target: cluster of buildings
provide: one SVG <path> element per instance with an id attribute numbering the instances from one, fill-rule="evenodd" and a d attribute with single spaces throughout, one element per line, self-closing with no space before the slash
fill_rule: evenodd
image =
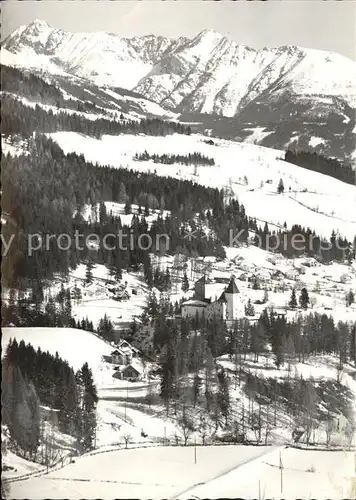
<path id="1" fill-rule="evenodd" d="M 140 379 L 143 374 L 143 367 L 142 358 L 139 350 L 133 346 L 128 342 L 124 340 L 120 340 L 115 349 L 111 352 L 110 359 L 111 363 L 115 365 L 113 377 L 121 379 L 135 381 Z"/>
<path id="2" fill-rule="evenodd" d="M 232 276 L 227 286 L 218 298 L 212 299 L 213 295 L 217 288 L 215 282 L 203 276 L 195 284 L 195 289 L 193 298 L 187 301 L 182 304 L 182 318 L 204 318 L 208 320 L 214 318 L 226 321 L 228 323 L 240 318 L 244 315 L 244 305 L 234 276 Z"/>

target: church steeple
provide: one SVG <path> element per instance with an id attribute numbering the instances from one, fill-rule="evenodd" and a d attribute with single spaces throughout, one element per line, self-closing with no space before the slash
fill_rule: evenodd
<path id="1" fill-rule="evenodd" d="M 239 292 L 239 291 L 236 284 L 234 276 L 232 276 L 230 280 L 229 284 L 226 290 L 225 289 L 225 294 L 238 294 Z"/>

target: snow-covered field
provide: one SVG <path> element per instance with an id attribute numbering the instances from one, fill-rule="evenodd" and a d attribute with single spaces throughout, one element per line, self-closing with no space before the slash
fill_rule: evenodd
<path id="1" fill-rule="evenodd" d="M 81 293 L 81 299 L 78 301 L 72 300 L 72 306 L 73 316 L 77 319 L 82 319 L 87 317 L 96 327 L 105 314 L 112 320 L 114 327 L 121 328 L 125 328 L 129 327 L 133 320 L 141 315 L 146 304 L 148 291 L 147 285 L 143 282 L 143 278 L 140 273 L 128 272 L 123 271 L 122 278 L 119 284 L 123 291 L 127 293 L 127 299 L 120 301 L 114 299 L 115 294 L 110 292 L 109 288 L 114 286 L 108 270 L 104 265 L 94 265 L 92 272 L 94 281 L 90 284 L 85 283 L 86 265 L 80 264 L 76 269 L 71 272 L 64 282 L 62 278 L 55 281 L 47 292 L 53 296 L 60 291 L 62 282 L 64 287 L 72 289 L 77 286 Z"/>
<path id="2" fill-rule="evenodd" d="M 243 498 L 247 499 L 266 498 L 293 500 L 297 498 L 307 499 L 312 498 L 324 499 L 329 498 L 339 499 L 344 498 L 351 498 L 355 491 L 352 486 L 352 481 L 356 480 L 354 454 L 350 452 L 325 452 L 305 450 L 299 450 L 290 448 L 272 452 L 234 470 L 224 476 L 192 489 L 179 498 Z M 283 470 L 279 469 L 282 463 Z"/>
<path id="3" fill-rule="evenodd" d="M 58 132 L 50 135 L 61 147 L 65 153 L 76 152 L 85 156 L 86 160 L 101 165 L 108 165 L 133 169 L 139 171 L 189 180 L 208 186 L 226 188 L 243 203 L 249 216 L 279 226 L 286 222 L 289 227 L 296 224 L 313 229 L 319 234 L 329 238 L 332 229 L 352 240 L 356 233 L 356 186 L 352 186 L 325 175 L 304 169 L 281 160 L 283 152 L 250 144 L 214 139 L 215 145 L 207 145 L 200 135 L 175 135 L 163 137 L 154 137 L 129 135 L 113 136 L 105 135 L 99 140 L 71 132 Z M 150 154 L 185 154 L 197 152 L 215 159 L 215 166 L 185 166 L 178 164 L 168 165 L 133 160 L 134 155 L 146 151 Z M 284 194 L 277 194 L 279 179 L 283 180 L 285 190 Z"/>
<path id="4" fill-rule="evenodd" d="M 140 217 L 139 210 L 141 208 L 141 216 L 145 211 L 145 207 L 141 207 L 135 204 L 131 204 L 131 213 L 127 214 L 125 212 L 125 204 L 116 202 L 106 202 L 108 201 L 102 203 L 104 203 L 107 214 L 110 214 L 115 217 L 119 217 L 123 226 L 126 225 L 130 226 L 134 215 L 136 215 Z M 99 222 L 100 207 L 100 203 L 97 203 L 94 207 L 86 204 L 81 211 L 81 215 L 85 221 Z M 170 211 L 166 210 L 158 210 L 149 209 L 149 215 L 145 215 L 145 219 L 148 225 L 148 230 L 153 222 L 153 221 L 157 220 L 158 216 L 165 218 L 170 215 Z"/>
<path id="5" fill-rule="evenodd" d="M 166 447 L 131 449 L 93 454 L 77 459 L 75 463 L 68 465 L 61 469 L 39 477 L 10 483 L 10 497 L 35 499 L 50 498 L 55 499 L 66 498 L 71 499 L 88 498 L 223 498 L 282 498 L 287 499 L 304 498 L 333 499 L 352 498 L 351 479 L 355 473 L 353 452 L 325 452 L 266 447 L 240 446 L 216 446 L 209 447 Z M 280 471 L 280 458 L 283 467 Z"/>
<path id="6" fill-rule="evenodd" d="M 162 443 L 164 439 L 172 443 L 174 442 L 174 435 L 178 433 L 177 428 L 174 422 L 166 418 L 165 412 L 156 411 L 151 415 L 139 410 L 126 406 L 124 401 L 118 402 L 107 399 L 100 399 L 97 408 L 98 419 L 97 440 L 97 446 L 100 448 L 122 444 L 126 435 L 130 436 L 130 442 L 142 445 L 156 443 Z M 115 389 L 112 392 L 111 397 L 119 396 L 126 397 L 119 390 Z M 135 392 L 134 387 L 128 387 L 128 394 L 131 399 Z M 106 394 L 99 392 L 99 397 L 106 397 Z M 147 436 L 145 437 L 140 434 L 142 430 Z"/>
<path id="7" fill-rule="evenodd" d="M 155 498 L 153 499 L 176 497 L 198 484 L 211 480 L 261 455 L 271 452 L 273 448 L 267 447 L 220 446 L 216 447 L 196 447 L 196 464 L 194 447 L 159 447 L 122 450 L 96 454 L 82 457 L 60 470 L 41 477 L 17 482 L 11 484 L 11 498 L 41 499 L 46 498 L 56 499 L 63 498 L 73 499 L 88 498 Z"/>

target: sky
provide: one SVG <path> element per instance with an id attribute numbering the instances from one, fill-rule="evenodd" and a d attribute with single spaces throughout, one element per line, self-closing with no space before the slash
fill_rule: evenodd
<path id="1" fill-rule="evenodd" d="M 9 0 L 2 3 L 1 16 L 1 38 L 3 39 L 15 29 L 36 19 L 47 21 L 53 27 L 75 32 L 105 31 L 128 37 L 151 34 L 173 37 L 185 36 L 192 37 L 204 29 L 212 29 L 226 35 L 239 43 L 256 48 L 294 45 L 332 51 L 356 60 L 356 2 L 349 0 L 338 1 L 332 0 L 270 0 L 265 2 L 225 1 L 220 2 L 196 0 L 159 1 L 155 0 L 133 1 L 129 0 L 107 1 L 76 0 L 72 1 L 45 0 L 39 1 L 21 1 Z"/>

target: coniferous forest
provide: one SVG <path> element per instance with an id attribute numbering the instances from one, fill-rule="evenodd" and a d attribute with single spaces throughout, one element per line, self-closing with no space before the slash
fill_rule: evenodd
<path id="1" fill-rule="evenodd" d="M 34 108 L 25 105 L 9 94 L 4 94 L 2 98 L 2 134 L 7 135 L 20 134 L 26 137 L 30 136 L 34 133 L 52 133 L 60 131 L 68 131 L 80 133 L 97 138 L 99 138 L 104 134 L 114 135 L 123 134 L 132 134 L 136 135 L 140 133 L 147 135 L 160 136 L 176 133 L 181 134 L 190 135 L 191 131 L 190 127 L 183 125 L 178 122 L 171 122 L 162 120 L 158 118 L 148 118 L 137 121 L 118 121 L 101 118 L 95 120 L 91 120 L 83 116 L 76 114 L 71 114 L 62 110 L 54 112 L 50 109 L 46 110 L 37 104 L 34 104 Z"/>
<path id="2" fill-rule="evenodd" d="M 356 175 L 355 171 L 350 164 L 341 164 L 336 158 L 326 158 L 316 153 L 312 153 L 303 151 L 295 151 L 287 150 L 285 154 L 285 161 L 292 163 L 306 169 L 324 174 L 349 184 L 355 185 L 356 179 Z"/>
<path id="3" fill-rule="evenodd" d="M 150 154 L 145 151 L 144 153 L 135 155 L 133 160 L 140 161 L 146 161 L 153 160 L 154 163 L 171 164 L 178 163 L 186 165 L 194 165 L 211 166 L 216 164 L 213 158 L 209 158 L 197 152 L 186 154 L 188 155 L 178 155 L 174 154 L 166 155 Z"/>
<path id="4" fill-rule="evenodd" d="M 76 438 L 78 452 L 83 452 L 92 448 L 94 443 L 96 424 L 95 410 L 98 399 L 91 371 L 86 362 L 76 374 L 68 363 L 59 357 L 58 353 L 54 356 L 39 349 L 35 350 L 33 346 L 22 341 L 18 344 L 16 339 L 9 341 L 2 366 L 2 422 L 8 426 L 12 437 L 24 455 L 34 458 L 44 437 L 41 433 L 41 407 L 47 406 L 53 409 L 57 415 L 59 430 Z"/>
<path id="5" fill-rule="evenodd" d="M 289 231 L 286 227 L 273 233 L 266 223 L 263 228 L 247 215 L 243 206 L 236 200 L 227 200 L 224 192 L 185 181 L 122 169 L 99 167 L 86 162 L 82 156 L 72 153 L 67 155 L 50 139 L 38 135 L 30 140 L 30 154 L 16 157 L 2 156 L 2 211 L 9 215 L 9 222 L 3 228 L 4 242 L 11 242 L 11 252 L 4 256 L 2 270 L 4 283 L 13 284 L 25 279 L 34 280 L 51 278 L 55 272 L 64 273 L 89 256 L 97 262 L 123 269 L 140 264 L 148 265 L 147 251 L 140 249 L 137 241 L 141 234 L 149 234 L 154 242 L 151 251 L 205 255 L 214 255 L 221 259 L 225 255 L 223 245 L 246 243 L 254 244 L 275 249 L 290 257 L 307 253 L 327 262 L 334 260 L 342 261 L 354 258 L 354 250 L 351 243 L 332 234 L 328 242 L 307 228 L 293 226 Z M 106 234 L 117 234 L 120 229 L 126 235 L 133 234 L 134 248 L 118 248 L 113 237 L 106 238 L 112 250 L 100 246 L 96 252 L 91 252 L 89 248 L 76 245 L 75 240 L 76 231 L 84 237 L 94 233 L 102 240 Z M 104 201 L 124 202 L 126 212 L 130 213 L 133 202 L 146 208 L 143 214 L 132 217 L 131 227 L 123 227 L 119 218 L 106 212 Z M 87 222 L 80 215 L 83 206 L 101 203 L 99 221 Z M 69 250 L 59 249 L 55 237 L 48 241 L 48 252 L 44 246 L 46 235 L 66 234 L 70 240 Z M 149 229 L 145 217 L 150 209 L 170 211 L 167 217 L 159 216 Z M 307 242 L 312 241 L 312 245 L 298 250 L 289 244 L 294 234 L 302 234 Z M 35 248 L 40 238 L 44 239 L 36 251 L 28 252 L 29 237 Z M 211 236 L 207 237 L 203 229 L 203 222 L 211 229 Z M 195 237 L 187 238 L 187 231 L 192 231 Z M 169 241 L 162 239 L 158 235 L 168 235 Z"/>
<path id="6" fill-rule="evenodd" d="M 356 327 L 340 320 L 337 324 L 332 317 L 325 314 L 310 313 L 288 321 L 284 315 L 265 309 L 255 323 L 250 323 L 246 317 L 235 321 L 232 328 L 227 328 L 225 323 L 214 318 L 210 320 L 195 318 L 176 320 L 171 315 L 169 301 L 158 303 L 154 295 L 150 296 L 147 308 L 147 315 L 143 322 L 151 322 L 154 331 L 153 342 L 154 352 L 159 352 L 161 382 L 160 393 L 168 411 L 174 412 L 178 406 L 187 404 L 187 397 L 194 407 L 199 399 L 218 426 L 221 418 L 231 416 L 233 402 L 226 389 L 225 376 L 220 381 L 221 373 L 218 369 L 218 357 L 223 356 L 233 362 L 234 369 L 230 376 L 230 384 L 243 387 L 251 402 L 264 411 L 269 411 L 271 404 L 275 412 L 283 407 L 283 411 L 295 418 L 304 409 L 306 392 L 315 390 L 315 414 L 320 421 L 328 419 L 328 413 L 336 403 L 340 412 L 347 414 L 352 409 L 349 405 L 342 406 L 342 393 L 333 396 L 333 391 L 344 390 L 340 383 L 335 385 L 330 381 L 321 382 L 314 388 L 311 381 L 292 376 L 291 370 L 295 362 L 306 363 L 311 356 L 332 354 L 338 358 L 338 369 L 341 374 L 344 363 L 353 363 L 356 358 Z M 266 363 L 266 355 L 275 367 L 287 366 L 291 377 L 284 379 L 264 378 L 250 372 L 248 359 L 262 366 Z M 238 424 L 240 431 L 249 426 L 252 411 L 250 407 L 240 409 L 246 412 L 246 421 Z M 321 406 L 317 409 L 317 401 L 328 400 L 330 406 L 327 411 Z M 187 372 L 194 375 L 189 380 L 185 377 Z M 217 391 L 214 386 L 214 379 L 217 385 Z"/>

